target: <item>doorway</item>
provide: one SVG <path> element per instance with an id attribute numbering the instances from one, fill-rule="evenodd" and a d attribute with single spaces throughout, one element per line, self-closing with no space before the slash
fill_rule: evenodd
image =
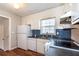
<path id="1" fill-rule="evenodd" d="M 0 49 L 4 50 L 8 50 L 9 46 L 9 19 L 8 18 L 2 17 L 0 15 Z"/>

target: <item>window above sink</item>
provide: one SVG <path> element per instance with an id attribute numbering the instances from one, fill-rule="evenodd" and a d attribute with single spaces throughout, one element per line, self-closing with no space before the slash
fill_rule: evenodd
<path id="1" fill-rule="evenodd" d="M 52 34 L 50 35 L 55 34 L 55 26 L 56 28 L 55 24 L 55 20 L 57 19 L 53 18 L 45 18 L 47 19 L 42 19 L 40 22 L 41 34 L 47 35 L 45 34 Z"/>

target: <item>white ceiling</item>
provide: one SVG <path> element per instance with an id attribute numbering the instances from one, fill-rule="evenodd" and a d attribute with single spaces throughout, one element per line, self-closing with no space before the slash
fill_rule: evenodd
<path id="1" fill-rule="evenodd" d="M 59 6 L 64 4 L 60 3 L 24 3 L 24 7 L 19 9 L 15 9 L 13 6 L 13 4 L 9 3 L 0 3 L 0 9 L 5 10 L 9 12 L 13 13 L 20 16 L 24 16 L 28 15 L 42 11 L 46 10 L 47 9 L 58 7 Z"/>

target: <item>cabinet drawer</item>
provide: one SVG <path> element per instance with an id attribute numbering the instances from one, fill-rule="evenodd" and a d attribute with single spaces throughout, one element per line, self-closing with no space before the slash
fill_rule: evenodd
<path id="1" fill-rule="evenodd" d="M 38 42 L 41 42 L 44 43 L 49 41 L 46 39 L 37 39 Z"/>

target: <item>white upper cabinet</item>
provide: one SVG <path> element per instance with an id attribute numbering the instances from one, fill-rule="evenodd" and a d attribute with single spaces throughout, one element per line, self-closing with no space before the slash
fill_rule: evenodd
<path id="1" fill-rule="evenodd" d="M 79 4 L 78 3 L 74 3 L 73 5 L 72 3 L 72 10 L 74 13 L 72 15 L 72 24 L 76 24 L 79 23 Z"/>
<path id="2" fill-rule="evenodd" d="M 75 11 L 79 11 L 79 3 L 73 3 L 72 6 L 72 10 Z"/>

